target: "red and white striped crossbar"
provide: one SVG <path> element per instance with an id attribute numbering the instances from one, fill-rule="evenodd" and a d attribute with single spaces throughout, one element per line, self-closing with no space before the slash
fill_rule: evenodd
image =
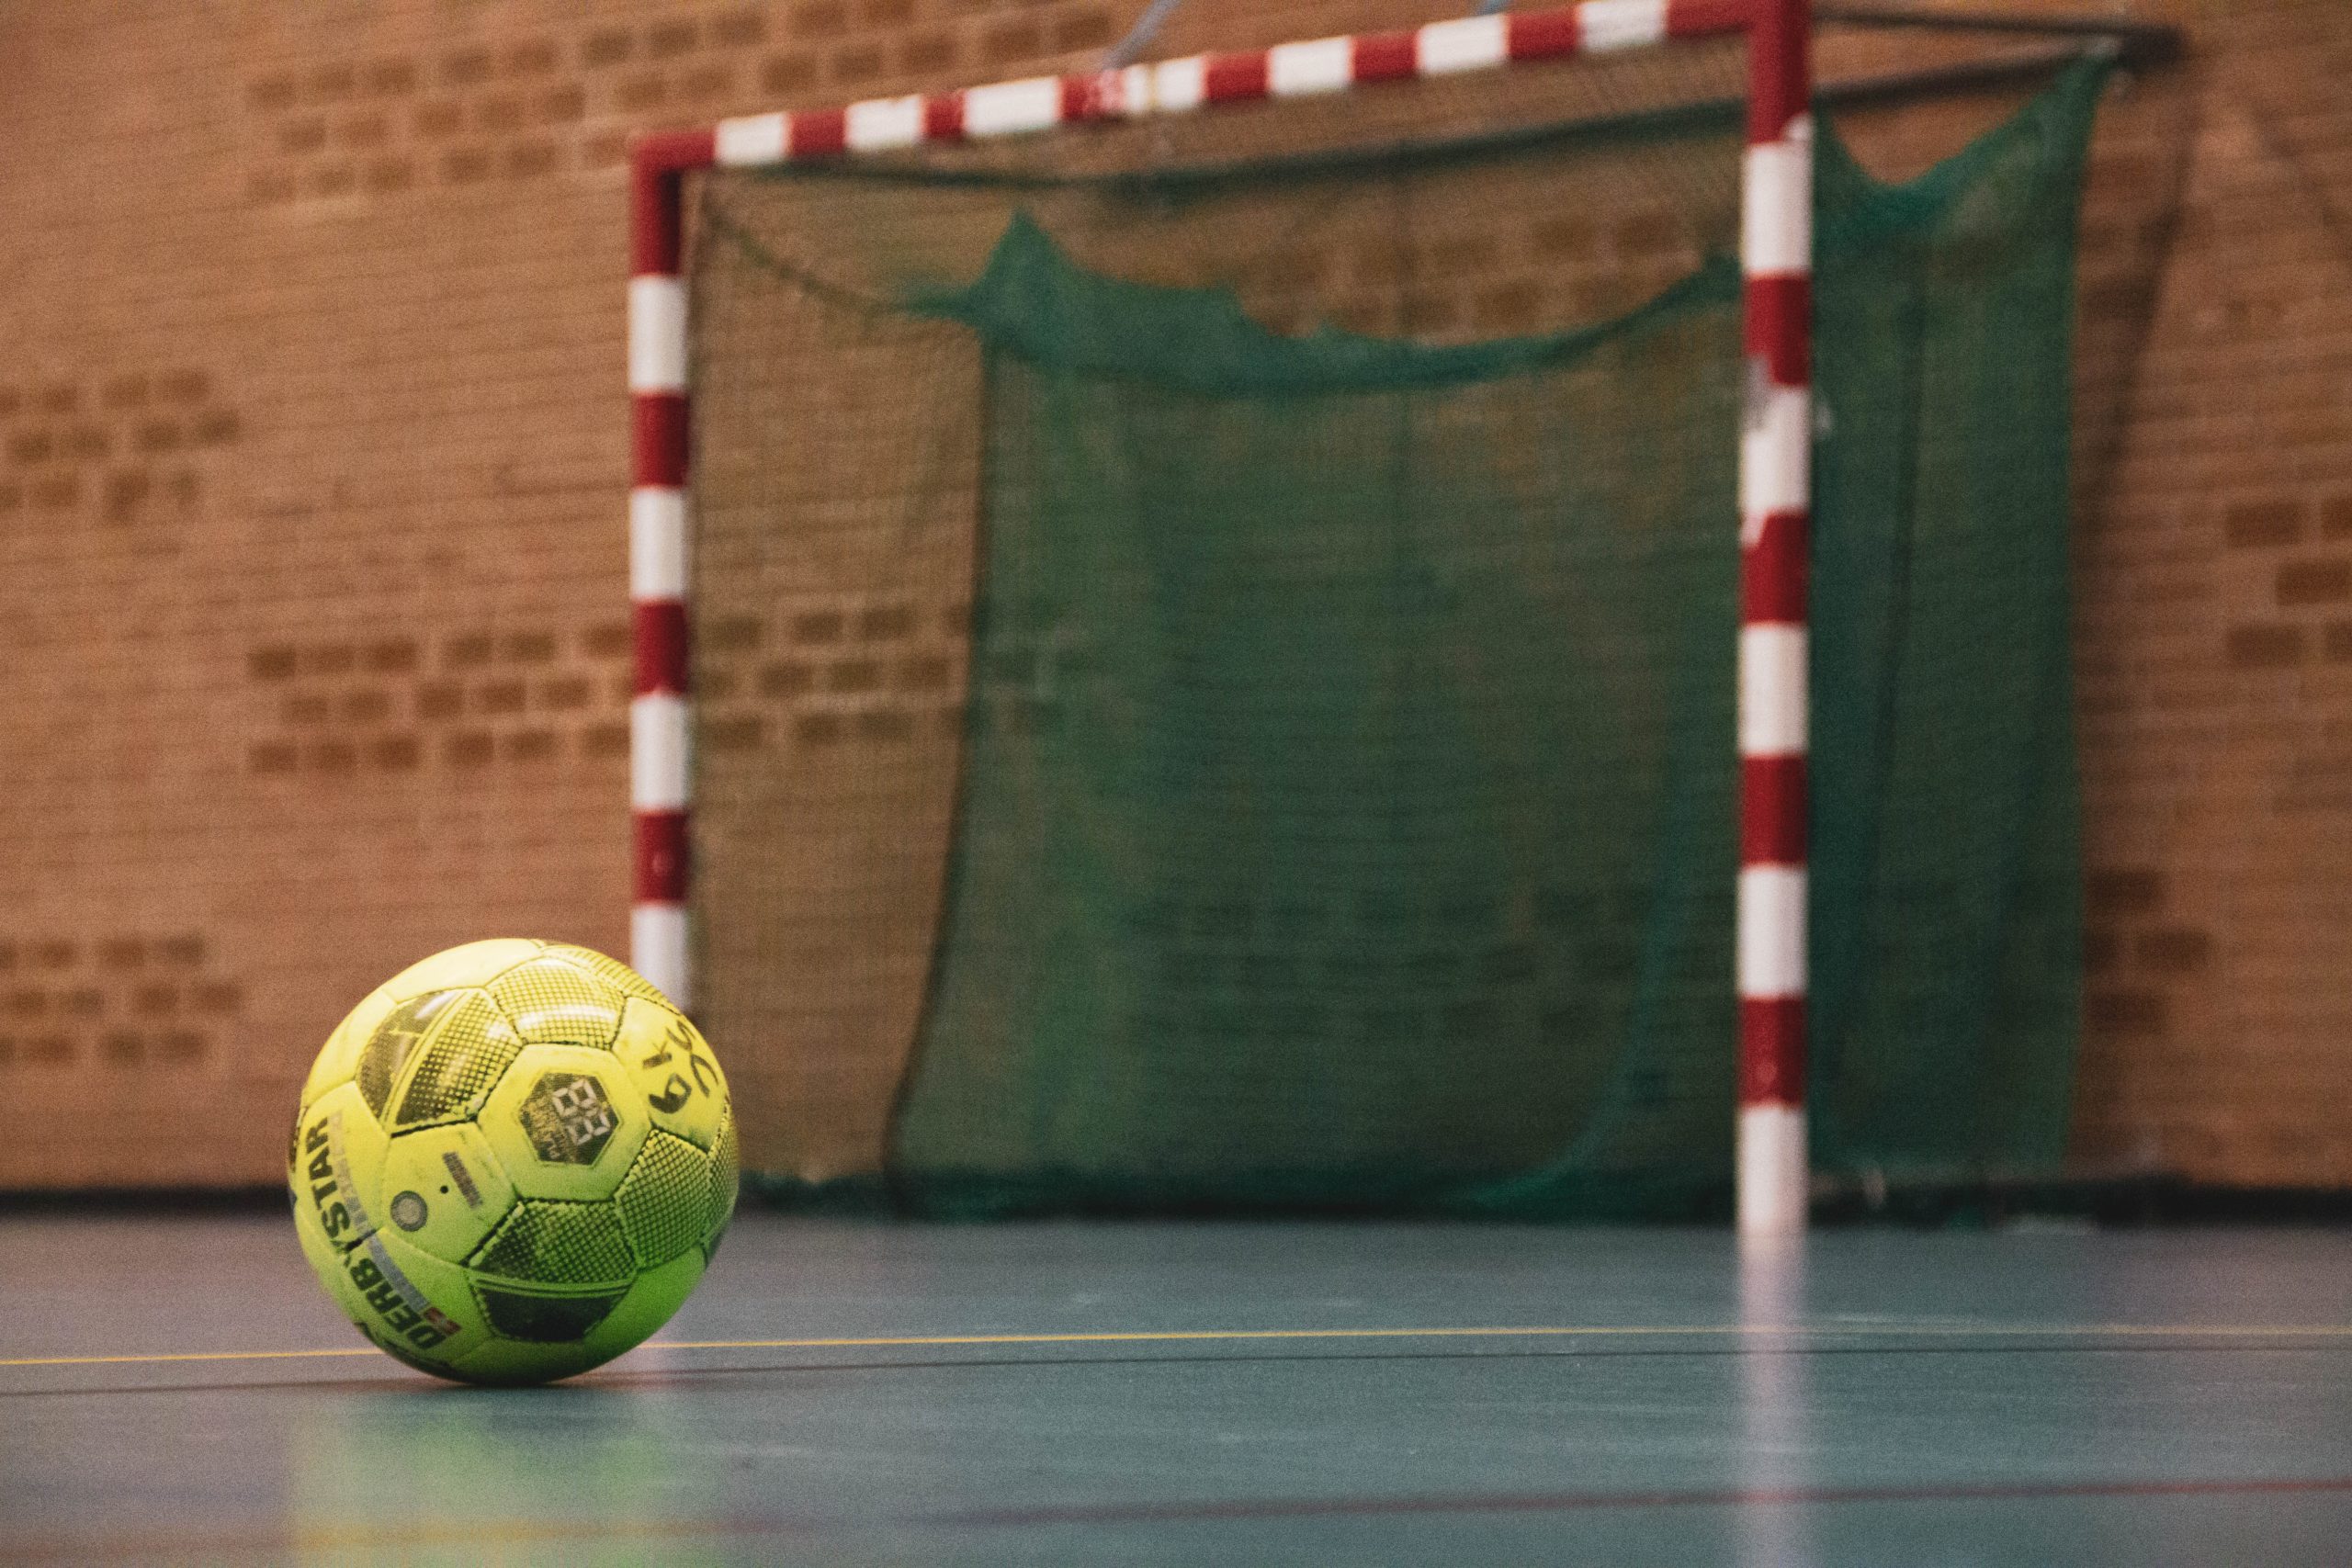
<path id="1" fill-rule="evenodd" d="M 1746 224 L 1752 401 L 1741 454 L 1745 616 L 1741 644 L 1743 842 L 1738 950 L 1742 1025 L 1739 1176 L 1742 1227 L 1783 1228 L 1803 1222 L 1804 683 L 1810 194 L 1806 0 L 1589 0 L 1566 8 L 1465 17 L 1393 33 L 1336 37 L 1105 71 L 726 119 L 708 129 L 649 134 L 633 147 L 629 362 L 635 434 L 630 518 L 637 659 L 631 726 L 636 854 L 632 962 L 683 1007 L 692 1005 L 688 926 L 690 763 L 687 481 L 689 457 L 685 294 L 682 270 L 684 175 L 709 167 L 753 167 L 1042 131 L 1625 50 L 1754 29 Z M 1771 1190 L 1751 1205 L 1749 1188 L 1760 1181 Z"/>

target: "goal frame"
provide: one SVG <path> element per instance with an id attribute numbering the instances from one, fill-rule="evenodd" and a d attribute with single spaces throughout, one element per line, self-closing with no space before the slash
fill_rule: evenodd
<path id="1" fill-rule="evenodd" d="M 634 658 L 630 779 L 634 844 L 631 963 L 682 1007 L 693 1005 L 690 920 L 692 769 L 688 296 L 684 270 L 685 175 L 700 170 L 767 166 L 1118 122 L 1746 33 L 1748 61 L 1741 231 L 1747 381 L 1738 463 L 1739 603 L 1736 744 L 1740 781 L 1735 960 L 1737 1003 L 1736 1224 L 1742 1236 L 1769 1239 L 1803 1231 L 1810 1183 L 1805 1116 L 1807 587 L 1813 412 L 1810 384 L 1812 234 L 1811 0 L 1589 0 L 1562 8 L 1475 15 L 1395 32 L 1339 36 L 1101 71 L 723 119 L 707 128 L 644 134 L 631 147 L 628 369 L 634 436 L 628 524 Z"/>

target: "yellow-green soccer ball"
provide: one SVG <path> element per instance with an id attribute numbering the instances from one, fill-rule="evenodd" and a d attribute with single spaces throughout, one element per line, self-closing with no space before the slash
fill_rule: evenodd
<path id="1" fill-rule="evenodd" d="M 582 947 L 502 939 L 458 946 L 408 968 L 362 1001 L 330 1035 L 303 1088 L 288 1170 L 301 1247 L 330 1293 L 372 1342 L 408 1365 L 445 1378 L 481 1383 L 534 1383 L 580 1373 L 635 1347 L 669 1319 L 700 1279 L 733 1211 L 737 1143 L 727 1084 L 705 1040 L 660 992 L 626 965 Z"/>

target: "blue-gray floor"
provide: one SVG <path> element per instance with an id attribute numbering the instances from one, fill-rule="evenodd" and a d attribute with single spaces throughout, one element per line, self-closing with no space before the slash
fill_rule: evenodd
<path id="1" fill-rule="evenodd" d="M 446 1388 L 365 1349 L 309 1277 L 282 1218 L 0 1217 L 0 1562 L 1431 1563 L 2208 1563 L 2352 1562 L 2352 1236 L 2324 1231 L 1816 1235 L 1801 1267 L 1748 1265 L 1720 1234 L 1464 1226 L 1129 1224 L 933 1228 L 801 1222 L 749 1214 L 664 1340 L 572 1385 L 511 1393 Z"/>

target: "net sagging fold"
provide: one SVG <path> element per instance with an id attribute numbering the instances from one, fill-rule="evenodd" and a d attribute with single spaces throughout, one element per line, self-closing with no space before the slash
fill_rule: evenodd
<path id="1" fill-rule="evenodd" d="M 1742 393 L 1734 122 L 1701 110 L 1570 129 L 1498 123 L 1476 140 L 1250 162 L 1248 124 L 1173 152 L 1140 133 L 1002 163 L 969 157 L 707 182 L 695 239 L 697 856 L 705 1021 L 741 1084 L 748 1164 L 804 1183 L 878 1178 L 926 1212 L 1316 1205 L 1551 1215 L 1695 1213 L 1728 1192 L 1734 1054 L 1736 464 Z M 1814 1118 L 1821 1168 L 1931 1182 L 2047 1171 L 2064 1150 L 2076 1024 L 2080 931 L 2066 602 L 2068 393 L 2075 194 L 2100 76 L 2086 66 L 1919 182 L 1878 186 L 1825 133 L 1816 182 L 1818 447 L 1814 596 Z"/>

